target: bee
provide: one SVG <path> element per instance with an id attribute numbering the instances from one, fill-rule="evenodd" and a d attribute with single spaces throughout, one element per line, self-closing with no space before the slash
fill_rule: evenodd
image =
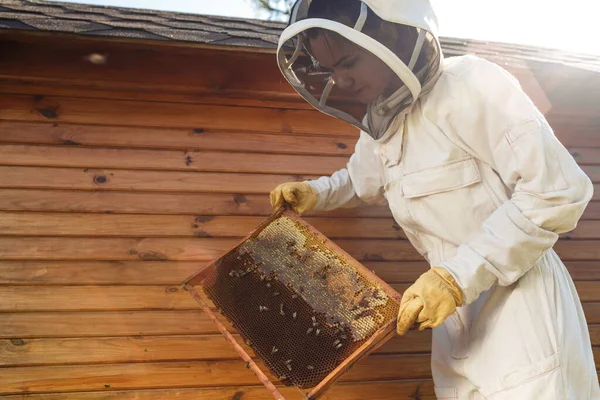
<path id="1" fill-rule="evenodd" d="M 274 345 L 271 352 L 271 354 L 275 354 L 278 350 Z"/>
<path id="2" fill-rule="evenodd" d="M 295 312 L 292 314 L 294 321 L 297 317 L 297 312 Z"/>
<path id="3" fill-rule="evenodd" d="M 313 370 L 315 368 L 311 365 L 307 365 L 307 369 L 309 370 Z"/>
<path id="4" fill-rule="evenodd" d="M 341 344 L 340 342 L 335 348 L 338 350 L 343 346 L 342 342 Z"/>
<path id="5" fill-rule="evenodd" d="M 313 328 L 312 327 L 308 329 L 306 333 L 307 335 L 311 333 L 313 330 Z"/>
<path id="6" fill-rule="evenodd" d="M 259 311 L 261 312 L 270 310 L 269 309 L 269 308 L 265 306 L 259 306 Z"/>
<path id="7" fill-rule="evenodd" d="M 316 336 L 319 336 L 320 331 L 321 330 L 317 328 L 316 331 Z"/>
<path id="8" fill-rule="evenodd" d="M 284 309 L 283 311 L 284 305 L 282 302 L 280 305 L 280 314 L 283 316 L 285 316 Z"/>
<path id="9" fill-rule="evenodd" d="M 335 347 L 340 344 L 341 344 L 340 340 L 336 340 L 333 344 L 333 347 Z"/>

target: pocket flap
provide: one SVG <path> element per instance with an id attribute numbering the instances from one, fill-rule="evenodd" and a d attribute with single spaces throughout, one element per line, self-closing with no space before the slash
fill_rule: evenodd
<path id="1" fill-rule="evenodd" d="M 468 158 L 453 162 L 440 166 L 408 174 L 403 177 L 401 185 L 403 196 L 407 198 L 414 198 L 448 191 L 468 186 L 481 181 L 481 178 L 477 164 L 473 158 Z"/>

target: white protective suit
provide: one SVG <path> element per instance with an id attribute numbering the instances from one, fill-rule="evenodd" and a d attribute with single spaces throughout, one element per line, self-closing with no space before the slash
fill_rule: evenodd
<path id="1" fill-rule="evenodd" d="M 465 304 L 433 331 L 432 367 L 437 399 L 543 400 L 577 400 L 600 399 L 600 390 L 586 321 L 579 298 L 568 271 L 552 248 L 559 234 L 574 229 L 592 195 L 594 186 L 554 135 L 544 117 L 521 89 L 516 79 L 497 65 L 473 56 L 464 56 L 440 60 L 441 71 L 431 89 L 397 114 L 379 140 L 363 130 L 346 168 L 309 183 L 319 192 L 317 211 L 360 205 L 388 203 L 394 217 L 415 247 L 431 265 L 444 267 L 452 274 L 464 293 Z M 415 17 L 414 26 L 422 28 L 425 18 L 418 18 L 429 3 L 425 0 L 364 0 L 370 9 L 382 18 L 407 23 Z M 334 25 L 319 22 L 324 29 L 334 29 Z M 417 3 L 417 14 L 406 13 Z M 282 70 L 289 66 L 280 60 Z M 288 78 L 293 85 L 302 84 Z M 430 25 L 427 32 L 436 32 Z"/>

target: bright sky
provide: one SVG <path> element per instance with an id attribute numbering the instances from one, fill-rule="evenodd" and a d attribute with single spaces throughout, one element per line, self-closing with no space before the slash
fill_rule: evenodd
<path id="1" fill-rule="evenodd" d="M 431 0 L 436 10 L 440 24 L 440 34 L 444 36 L 536 45 L 573 51 L 600 55 L 600 24 L 597 17 L 600 13 L 600 0 Z M 69 2 L 152 9 L 247 18 L 261 17 L 256 11 L 251 0 L 73 0 Z"/>

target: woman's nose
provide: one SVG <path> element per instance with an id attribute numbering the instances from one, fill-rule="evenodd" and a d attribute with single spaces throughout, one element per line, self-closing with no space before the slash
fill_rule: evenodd
<path id="1" fill-rule="evenodd" d="M 339 88 L 343 90 L 347 90 L 353 87 L 354 85 L 354 79 L 347 74 L 334 74 L 333 78 L 335 83 Z"/>

